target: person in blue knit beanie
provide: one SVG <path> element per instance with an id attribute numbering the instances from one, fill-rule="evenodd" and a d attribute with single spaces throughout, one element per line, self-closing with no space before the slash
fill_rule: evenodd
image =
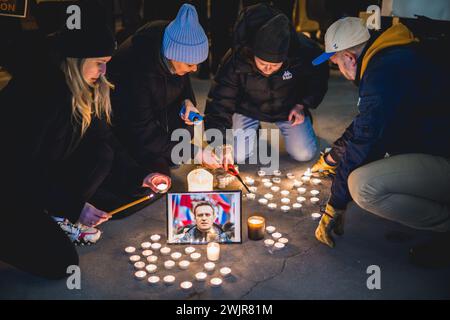
<path id="1" fill-rule="evenodd" d="M 158 173 L 170 176 L 170 168 L 179 163 L 172 161 L 171 152 L 178 141 L 171 141 L 171 136 L 175 129 L 187 129 L 193 137 L 193 123 L 187 117 L 190 111 L 198 112 L 189 74 L 197 71 L 197 65 L 206 60 L 208 56 L 209 46 L 206 34 L 199 22 L 195 7 L 184 3 L 173 21 L 152 21 L 143 26 L 120 46 L 109 67 L 109 78 L 115 85 L 115 89 L 112 93 L 113 127 L 117 137 L 140 165 L 152 169 L 158 168 Z M 210 168 L 219 168 L 219 164 L 212 152 L 191 146 L 189 154 L 183 154 L 183 161 L 194 158 Z M 182 106 L 186 106 L 186 111 L 180 115 Z"/>

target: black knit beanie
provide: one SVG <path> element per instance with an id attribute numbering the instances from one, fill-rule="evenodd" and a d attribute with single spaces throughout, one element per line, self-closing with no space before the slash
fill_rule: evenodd
<path id="1" fill-rule="evenodd" d="M 273 63 L 279 63 L 285 61 L 288 56 L 290 41 L 290 23 L 287 17 L 283 14 L 278 14 L 263 25 L 257 32 L 254 39 L 253 48 L 254 55 L 265 61 Z"/>

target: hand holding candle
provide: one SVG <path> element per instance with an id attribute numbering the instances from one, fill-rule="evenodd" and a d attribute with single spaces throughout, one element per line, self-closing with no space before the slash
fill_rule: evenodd
<path id="1" fill-rule="evenodd" d="M 144 178 L 144 180 L 142 186 L 150 188 L 153 192 L 158 193 L 163 193 L 170 189 L 171 185 L 171 181 L 170 177 L 167 176 L 159 173 L 153 173 Z"/>

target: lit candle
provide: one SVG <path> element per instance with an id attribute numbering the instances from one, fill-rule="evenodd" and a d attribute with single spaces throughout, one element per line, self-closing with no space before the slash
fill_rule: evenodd
<path id="1" fill-rule="evenodd" d="M 142 258 L 138 255 L 131 255 L 129 259 L 132 264 L 133 262 L 133 264 L 141 259 Z"/>
<path id="2" fill-rule="evenodd" d="M 273 192 L 278 192 L 280 189 L 280 187 L 278 186 L 272 186 L 271 189 Z"/>
<path id="3" fill-rule="evenodd" d="M 284 206 L 281 206 L 281 210 L 284 212 L 288 212 L 290 209 L 290 207 L 286 205 L 282 205 Z"/>
<path id="4" fill-rule="evenodd" d="M 192 288 L 192 282 L 188 281 L 185 281 L 180 284 L 181 289 L 186 290 L 188 290 Z"/>
<path id="5" fill-rule="evenodd" d="M 158 184 L 156 188 L 157 188 L 158 191 L 162 192 L 166 190 L 168 186 L 167 184 L 163 183 L 159 184 Z"/>
<path id="6" fill-rule="evenodd" d="M 139 270 L 144 268 L 145 266 L 145 262 L 141 261 L 139 261 L 135 263 L 134 266 L 136 270 Z"/>
<path id="7" fill-rule="evenodd" d="M 164 267 L 168 270 L 170 270 L 174 268 L 175 264 L 175 262 L 171 260 L 166 261 L 164 263 Z"/>
<path id="8" fill-rule="evenodd" d="M 261 181 L 263 183 L 270 182 L 272 181 L 268 178 L 263 178 Z"/>
<path id="9" fill-rule="evenodd" d="M 258 176 L 262 177 L 266 175 L 266 172 L 264 170 L 260 170 L 257 172 Z"/>
<path id="10" fill-rule="evenodd" d="M 190 172 L 187 177 L 188 183 L 188 190 L 189 192 L 198 191 L 212 191 L 213 189 L 213 183 L 214 179 L 213 175 L 206 170 L 204 169 L 195 169 Z"/>
<path id="11" fill-rule="evenodd" d="M 271 239 L 268 239 L 264 240 L 264 243 L 266 247 L 272 247 L 274 245 L 275 241 Z"/>
<path id="12" fill-rule="evenodd" d="M 268 201 L 268 200 L 264 198 L 260 198 L 258 201 L 259 203 L 263 205 L 267 205 Z"/>
<path id="13" fill-rule="evenodd" d="M 199 272 L 195 274 L 195 277 L 197 281 L 201 282 L 206 280 L 207 276 L 208 275 L 204 272 Z"/>
<path id="14" fill-rule="evenodd" d="M 310 181 L 310 177 L 308 176 L 304 176 L 301 178 L 304 183 L 306 183 Z"/>
<path id="15" fill-rule="evenodd" d="M 297 197 L 297 202 L 301 203 L 306 201 L 306 198 L 302 196 L 298 196 L 300 197 Z"/>
<path id="16" fill-rule="evenodd" d="M 279 241 L 278 242 L 285 244 L 286 244 L 290 241 L 286 238 L 281 238 L 277 240 Z"/>
<path id="17" fill-rule="evenodd" d="M 148 242 L 144 242 L 142 243 L 141 244 L 141 248 L 145 250 L 151 248 L 152 243 Z"/>
<path id="18" fill-rule="evenodd" d="M 313 185 L 317 185 L 321 184 L 321 180 L 317 178 L 315 178 L 311 180 L 311 182 Z"/>
<path id="19" fill-rule="evenodd" d="M 292 173 L 290 172 L 289 171 L 286 175 L 288 179 L 294 179 L 295 177 L 296 176 Z"/>
<path id="20" fill-rule="evenodd" d="M 220 254 L 220 247 L 219 243 L 215 242 L 209 242 L 207 246 L 207 259 L 211 261 L 215 261 L 219 260 Z"/>
<path id="21" fill-rule="evenodd" d="M 270 203 L 269 202 L 268 207 L 270 210 L 275 210 L 277 208 L 277 204 L 275 203 Z"/>
<path id="22" fill-rule="evenodd" d="M 161 248 L 161 244 L 159 243 L 153 243 L 151 246 L 152 249 L 156 251 L 157 251 Z"/>
<path id="23" fill-rule="evenodd" d="M 183 255 L 179 252 L 175 252 L 171 254 L 171 258 L 174 260 L 179 260 L 182 256 Z"/>
<path id="24" fill-rule="evenodd" d="M 307 169 L 303 175 L 306 176 L 311 177 L 312 175 L 311 168 L 307 168 Z"/>
<path id="25" fill-rule="evenodd" d="M 297 190 L 299 194 L 305 194 L 307 189 L 303 187 L 299 187 Z"/>
<path id="26" fill-rule="evenodd" d="M 190 257 L 192 260 L 193 261 L 197 261 L 201 258 L 201 254 L 197 252 L 195 252 L 191 254 Z"/>
<path id="27" fill-rule="evenodd" d="M 196 251 L 196 249 L 194 247 L 190 246 L 186 248 L 185 247 L 185 252 L 188 256 L 189 255 Z"/>
<path id="28" fill-rule="evenodd" d="M 171 251 L 172 250 L 168 247 L 164 247 L 160 249 L 160 253 L 163 255 L 169 255 Z"/>
<path id="29" fill-rule="evenodd" d="M 264 238 L 265 223 L 265 219 L 263 217 L 259 216 L 252 216 L 247 219 L 248 230 L 248 238 L 251 240 L 260 240 Z"/>
<path id="30" fill-rule="evenodd" d="M 155 273 L 157 270 L 157 266 L 154 264 L 150 264 L 148 265 L 144 268 L 148 271 L 147 272 L 151 274 L 151 273 Z"/>
<path id="31" fill-rule="evenodd" d="M 152 285 L 155 285 L 159 283 L 160 279 L 158 276 L 152 276 L 148 278 L 148 283 Z"/>
<path id="32" fill-rule="evenodd" d="M 264 185 L 265 187 L 269 188 L 274 184 L 271 182 L 265 182 Z"/>
<path id="33" fill-rule="evenodd" d="M 282 198 L 281 201 L 283 204 L 289 204 L 290 203 L 290 199 L 288 198 Z"/>
<path id="34" fill-rule="evenodd" d="M 254 179 L 250 177 L 247 176 L 245 179 L 246 184 L 252 186 L 254 183 Z"/>
<path id="35" fill-rule="evenodd" d="M 273 173 L 274 176 L 281 176 L 281 171 L 279 170 L 275 170 Z"/>
<path id="36" fill-rule="evenodd" d="M 302 208 L 302 204 L 298 203 L 295 203 L 292 205 L 293 209 L 301 209 Z"/>
<path id="37" fill-rule="evenodd" d="M 303 182 L 302 181 L 294 180 L 294 187 L 297 188 L 302 186 L 303 184 Z"/>
<path id="38" fill-rule="evenodd" d="M 216 287 L 218 287 L 222 285 L 222 279 L 218 278 L 212 278 L 210 281 L 211 286 Z"/>
<path id="39" fill-rule="evenodd" d="M 321 192 L 317 190 L 312 190 L 310 191 L 311 195 L 316 196 Z"/>
<path id="40" fill-rule="evenodd" d="M 272 237 L 276 240 L 280 239 L 282 236 L 282 234 L 278 232 L 276 232 L 272 234 Z"/>
<path id="41" fill-rule="evenodd" d="M 149 238 L 154 242 L 158 242 L 161 238 L 161 236 L 157 234 L 153 235 Z"/>
<path id="42" fill-rule="evenodd" d="M 246 198 L 250 200 L 254 200 L 256 197 L 257 196 L 253 193 L 248 193 L 247 195 L 246 193 Z"/>
<path id="43" fill-rule="evenodd" d="M 266 230 L 269 234 L 271 234 L 276 231 L 276 227 L 272 226 L 268 226 L 267 225 Z"/>
<path id="44" fill-rule="evenodd" d="M 135 275 L 134 273 L 136 279 L 138 280 L 142 280 L 146 277 L 147 273 L 145 271 L 141 270 L 137 271 L 136 270 Z"/>
<path id="45" fill-rule="evenodd" d="M 312 213 L 311 216 L 313 220 L 319 220 L 321 218 L 321 214 L 319 213 Z"/>
<path id="46" fill-rule="evenodd" d="M 158 257 L 153 255 L 147 257 L 147 261 L 150 263 L 155 263 L 158 259 Z"/>
<path id="47" fill-rule="evenodd" d="M 320 199 L 316 197 L 313 197 L 310 199 L 311 203 L 315 204 L 319 202 Z"/>
<path id="48" fill-rule="evenodd" d="M 275 178 L 272 178 L 272 182 L 277 184 L 281 183 L 281 178 L 277 177 L 273 177 Z"/>
<path id="49" fill-rule="evenodd" d="M 220 274 L 224 277 L 226 277 L 230 275 L 232 270 L 230 270 L 232 269 L 228 267 L 224 267 L 220 269 Z"/>
<path id="50" fill-rule="evenodd" d="M 277 250 L 280 250 L 284 248 L 285 246 L 285 244 L 283 243 L 278 242 L 274 244 L 274 248 Z"/>
<path id="51" fill-rule="evenodd" d="M 265 198 L 269 200 L 273 199 L 273 195 L 269 193 L 267 193 L 264 195 L 264 199 Z"/>
<path id="52" fill-rule="evenodd" d="M 256 193 L 258 188 L 254 186 L 250 187 L 249 188 L 251 192 L 252 193 Z"/>
<path id="53" fill-rule="evenodd" d="M 190 262 L 186 260 L 183 260 L 179 262 L 179 265 L 180 269 L 185 270 L 189 268 Z"/>
<path id="54" fill-rule="evenodd" d="M 280 193 L 281 195 L 285 197 L 289 195 L 290 193 L 290 191 L 286 190 L 282 190 Z"/>
<path id="55" fill-rule="evenodd" d="M 175 279 L 176 278 L 172 275 L 168 275 L 164 277 L 163 280 L 166 285 L 172 285 L 174 283 Z"/>
<path id="56" fill-rule="evenodd" d="M 142 253 L 143 256 L 146 257 L 150 256 L 154 253 L 153 252 L 152 250 L 144 250 Z"/>
<path id="57" fill-rule="evenodd" d="M 204 267 L 206 271 L 210 272 L 214 270 L 215 268 L 215 263 L 212 262 L 208 262 L 204 264 Z"/>
<path id="58" fill-rule="evenodd" d="M 125 251 L 126 253 L 131 254 L 135 252 L 136 250 L 136 248 L 131 246 L 127 247 L 126 246 Z"/>

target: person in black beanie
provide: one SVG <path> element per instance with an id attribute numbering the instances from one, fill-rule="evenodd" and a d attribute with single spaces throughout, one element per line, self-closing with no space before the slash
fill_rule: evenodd
<path id="1" fill-rule="evenodd" d="M 170 179 L 140 167 L 117 144 L 108 127 L 111 115 L 109 92 L 113 85 L 105 78 L 106 66 L 114 51 L 115 43 L 112 33 L 102 22 L 93 20 L 83 20 L 81 31 L 64 30 L 49 37 L 38 37 L 24 42 L 18 39 L 22 47 L 16 53 L 17 61 L 8 65 L 8 70 L 12 75 L 12 79 L 0 93 L 0 104 L 2 108 L 1 145 L 7 152 L 3 153 L 1 172 L 3 183 L 9 187 L 2 194 L 2 207 L 1 218 L 3 230 L 0 234 L 0 260 L 20 269 L 45 278 L 54 279 L 65 277 L 68 265 L 78 265 L 78 256 L 73 243 L 96 243 L 101 233 L 96 227 L 111 217 L 91 201 L 98 190 L 107 179 L 111 179 L 128 191 L 144 186 L 156 192 L 158 183 L 166 183 L 170 188 Z M 33 243 L 39 243 L 39 249 L 23 251 Z M 90 12 L 83 8 L 85 16 Z"/>
<path id="2" fill-rule="evenodd" d="M 288 154 L 297 161 L 310 161 L 317 153 L 317 144 L 309 110 L 318 106 L 326 93 L 329 71 L 327 65 L 315 70 L 311 66 L 311 60 L 320 50 L 316 45 L 302 35 L 297 35 L 287 17 L 274 8 L 264 4 L 259 4 L 243 10 L 235 29 L 235 42 L 241 32 L 239 25 L 254 25 L 256 31 L 252 34 L 245 34 L 243 43 L 236 46 L 226 54 L 216 75 L 208 96 L 205 113 L 206 129 L 215 128 L 221 130 L 225 137 L 227 129 L 234 128 L 234 160 L 232 147 L 228 145 L 224 147 L 225 152 L 221 159 L 223 167 L 234 162 L 243 163 L 253 154 L 256 147 L 257 132 L 261 121 L 276 123 L 284 138 Z M 264 16 L 264 12 L 271 12 L 270 16 L 257 27 L 255 20 Z M 246 137 L 243 142 L 237 136 Z"/>

